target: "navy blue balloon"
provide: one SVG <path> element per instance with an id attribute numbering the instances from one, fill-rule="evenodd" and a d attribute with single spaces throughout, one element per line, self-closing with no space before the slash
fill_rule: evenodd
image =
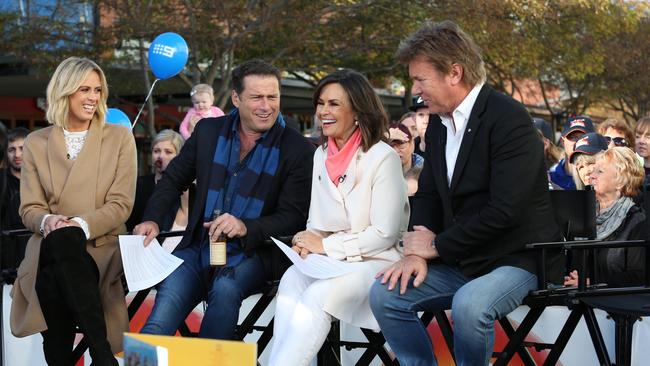
<path id="1" fill-rule="evenodd" d="M 115 108 L 108 108 L 106 118 L 106 122 L 110 124 L 120 125 L 127 127 L 131 130 L 131 122 L 128 116 L 124 112 L 119 109 Z"/>
<path id="2" fill-rule="evenodd" d="M 156 37 L 150 47 L 148 53 L 150 66 L 155 76 L 159 79 L 164 80 L 172 77 L 178 74 L 185 66 L 187 62 L 189 54 L 189 50 L 186 41 L 178 34 L 171 32 L 167 32 Z"/>

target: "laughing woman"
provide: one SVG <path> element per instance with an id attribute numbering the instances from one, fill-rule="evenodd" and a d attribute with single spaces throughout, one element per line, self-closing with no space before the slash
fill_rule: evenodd
<path id="1" fill-rule="evenodd" d="M 117 235 L 125 232 L 125 224 L 133 204 L 136 179 L 136 159 L 135 142 L 128 128 L 105 124 L 108 90 L 104 74 L 97 64 L 87 59 L 73 57 L 65 60 L 58 66 L 47 87 L 47 119 L 53 126 L 32 132 L 25 141 L 21 182 L 21 204 L 19 212 L 26 227 L 34 232 L 27 245 L 25 257 L 18 270 L 18 276 L 12 293 L 11 328 L 14 335 L 20 337 L 42 332 L 45 359 L 49 365 L 73 365 L 72 350 L 76 325 L 83 332 L 94 365 L 118 365 L 112 354 L 122 349 L 122 333 L 128 329 L 128 318 L 121 280 L 122 268 Z"/>
<path id="2" fill-rule="evenodd" d="M 322 122 L 322 130 L 328 141 L 316 150 L 314 158 L 310 212 L 306 230 L 295 235 L 292 248 L 303 256 L 313 253 L 355 264 L 355 272 L 340 277 L 318 280 L 305 276 L 294 266 L 289 268 L 282 278 L 278 293 L 274 329 L 275 342 L 270 358 L 270 365 L 305 365 L 310 362 L 325 340 L 333 317 L 358 327 L 379 329 L 368 304 L 368 293 L 376 273 L 400 257 L 396 245 L 400 231 L 406 230 L 409 211 L 400 158 L 384 140 L 388 127 L 388 120 L 380 100 L 365 77 L 351 70 L 339 70 L 320 80 L 313 98 L 317 116 Z"/>

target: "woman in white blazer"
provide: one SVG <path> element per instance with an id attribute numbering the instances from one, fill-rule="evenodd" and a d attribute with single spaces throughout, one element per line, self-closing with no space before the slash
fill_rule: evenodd
<path id="1" fill-rule="evenodd" d="M 379 329 L 368 304 L 368 292 L 377 273 L 391 263 L 399 259 L 401 255 L 397 248 L 400 232 L 406 230 L 409 214 L 407 194 L 399 156 L 384 140 L 388 129 L 388 118 L 379 98 L 363 74 L 350 70 L 339 70 L 323 78 L 317 87 L 313 98 L 317 116 L 322 122 L 322 131 L 327 140 L 315 153 L 314 160 L 310 211 L 306 230 L 294 235 L 292 248 L 304 257 L 312 253 L 325 255 L 338 260 L 356 263 L 354 272 L 343 276 L 322 280 L 307 277 L 294 266 L 290 267 L 281 279 L 277 299 L 274 329 L 275 342 L 270 357 L 270 365 L 306 365 L 312 360 L 326 338 L 333 317 L 358 327 Z"/>

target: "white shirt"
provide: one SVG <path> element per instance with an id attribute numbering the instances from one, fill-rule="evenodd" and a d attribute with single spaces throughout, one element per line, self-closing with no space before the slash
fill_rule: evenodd
<path id="1" fill-rule="evenodd" d="M 483 87 L 484 83 L 479 83 L 473 88 L 453 112 L 451 115 L 439 115 L 443 124 L 447 130 L 446 149 L 445 153 L 447 170 L 448 185 L 451 185 L 453 175 L 457 159 L 467 124 L 468 120 L 481 88 Z"/>

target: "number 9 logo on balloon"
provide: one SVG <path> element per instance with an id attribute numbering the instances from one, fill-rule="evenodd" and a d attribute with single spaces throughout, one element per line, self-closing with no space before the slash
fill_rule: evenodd
<path id="1" fill-rule="evenodd" d="M 178 34 L 171 32 L 167 32 L 156 37 L 150 46 L 148 54 L 149 58 L 149 64 L 156 78 L 163 80 L 173 77 L 183 70 L 188 60 L 189 50 L 186 41 Z"/>

